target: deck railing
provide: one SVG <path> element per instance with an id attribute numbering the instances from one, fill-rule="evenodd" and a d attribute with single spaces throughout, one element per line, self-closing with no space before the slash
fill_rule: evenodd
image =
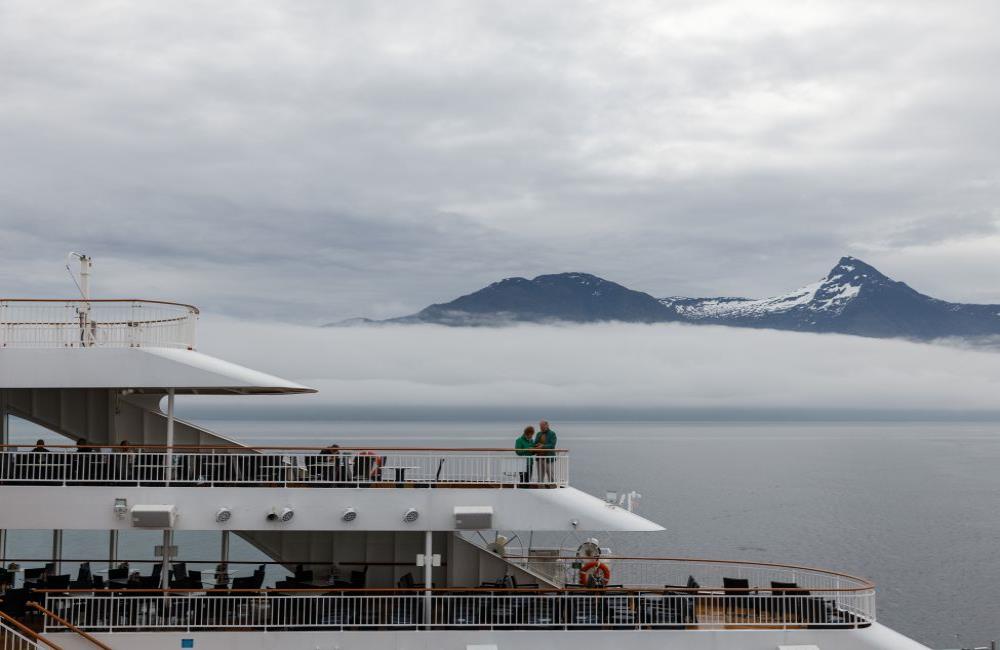
<path id="1" fill-rule="evenodd" d="M 142 300 L 54 300 L 0 299 L 0 348 L 40 348 L 95 347 L 127 348 L 138 347 L 165 347 L 194 349 L 198 309 L 194 306 L 176 303 Z"/>
<path id="2" fill-rule="evenodd" d="M 36 650 L 43 647 L 47 650 L 61 650 L 61 647 L 45 639 L 21 622 L 0 611 L 0 650 Z"/>
<path id="3" fill-rule="evenodd" d="M 413 448 L 340 448 L 337 454 L 324 454 L 320 448 L 257 447 L 200 447 L 88 448 L 92 453 L 82 453 L 74 447 L 50 446 L 48 451 L 31 451 L 30 446 L 0 446 L 0 484 L 13 484 L 229 487 L 356 487 L 376 484 L 425 485 L 437 487 L 519 486 L 542 487 L 568 485 L 569 459 L 566 450 L 549 450 L 528 456 L 519 456 L 510 450 L 489 448 L 449 449 Z"/>
<path id="4" fill-rule="evenodd" d="M 725 585 L 727 580 L 745 581 L 746 588 L 739 587 L 731 591 L 752 600 L 766 597 L 776 591 L 805 598 L 791 603 L 807 602 L 808 598 L 820 594 L 840 611 L 851 613 L 862 618 L 874 617 L 874 584 L 859 577 L 810 567 L 754 562 L 674 558 L 603 557 L 595 560 L 608 568 L 607 584 L 629 589 L 641 589 L 649 585 L 656 585 L 672 591 L 682 589 L 697 592 L 713 592 L 716 586 Z M 533 556 L 505 557 L 511 563 L 553 578 L 558 585 L 582 585 L 588 583 L 588 561 L 575 558 L 550 558 Z"/>
<path id="5" fill-rule="evenodd" d="M 749 584 L 770 586 L 772 582 L 795 583 L 797 588 L 809 590 L 832 590 L 866 588 L 872 585 L 859 577 L 808 567 L 767 563 L 679 558 L 609 557 L 599 558 L 599 562 L 607 566 L 609 571 L 608 583 L 630 588 L 639 588 L 650 585 L 686 586 L 691 578 L 700 585 L 722 585 L 724 578 L 746 580 Z M 528 568 L 552 578 L 560 585 L 579 585 L 586 579 L 581 570 L 587 561 L 576 558 L 528 555 L 524 556 L 505 556 L 506 560 L 517 566 Z"/>
<path id="6" fill-rule="evenodd" d="M 751 592 L 716 589 L 626 589 L 574 590 L 474 589 L 441 590 L 365 589 L 332 592 L 328 590 L 196 591 L 161 591 L 85 593 L 46 593 L 46 607 L 79 628 L 91 632 L 167 630 L 199 631 L 232 629 L 270 631 L 286 630 L 489 629 L 719 629 L 767 627 L 772 628 L 853 628 L 867 626 L 875 621 L 874 588 L 811 591 L 807 593 L 768 588 Z M 47 619 L 45 632 L 56 632 L 66 629 Z"/>

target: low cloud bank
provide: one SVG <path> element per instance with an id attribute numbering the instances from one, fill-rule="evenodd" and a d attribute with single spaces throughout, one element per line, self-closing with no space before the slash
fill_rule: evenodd
<path id="1" fill-rule="evenodd" d="M 321 390 L 318 395 L 254 400 L 254 407 L 307 409 L 454 408 L 560 407 L 565 409 L 680 410 L 702 413 L 757 409 L 795 413 L 853 411 L 997 411 L 1000 392 L 1000 355 L 982 351 L 890 340 L 697 326 L 610 324 L 559 326 L 528 325 L 503 328 L 450 328 L 435 326 L 402 326 L 323 329 L 290 325 L 250 323 L 206 318 L 201 325 L 200 349 L 209 354 L 301 382 Z M 199 398 L 188 403 L 194 408 L 234 406 L 233 398 Z"/>

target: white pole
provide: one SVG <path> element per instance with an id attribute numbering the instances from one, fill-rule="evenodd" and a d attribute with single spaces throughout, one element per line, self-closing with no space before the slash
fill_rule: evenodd
<path id="1" fill-rule="evenodd" d="M 91 258 L 86 255 L 81 255 L 80 258 L 81 268 L 80 272 L 81 280 L 81 291 L 83 299 L 86 301 L 90 301 L 90 280 Z"/>
<path id="2" fill-rule="evenodd" d="M 424 584 L 425 588 L 424 601 L 424 624 L 430 626 L 432 619 L 431 613 L 432 601 L 432 593 L 430 590 L 432 586 L 433 550 L 433 531 L 429 530 L 425 531 L 424 568 Z"/>
<path id="3" fill-rule="evenodd" d="M 167 446 L 166 459 L 166 482 L 169 485 L 173 472 L 173 457 L 174 435 L 174 412 L 175 388 L 169 388 L 167 395 L 167 423 L 166 442 Z"/>
<path id="4" fill-rule="evenodd" d="M 0 390 L 0 423 L 2 423 L 2 432 L 0 432 L 0 444 L 6 445 L 9 444 L 9 418 L 7 410 L 8 402 L 8 395 L 6 390 Z M 0 529 L 0 569 L 6 558 L 7 532 L 5 529 Z M 3 448 L 3 452 L 8 452 L 8 448 Z"/>
<path id="5" fill-rule="evenodd" d="M 224 568 L 223 573 L 228 576 L 230 572 L 228 567 L 230 548 L 230 531 L 224 529 L 221 533 L 220 563 Z M 215 586 L 221 584 L 219 580 L 216 578 L 213 584 Z M 228 588 L 228 579 L 226 585 Z"/>
<path id="6" fill-rule="evenodd" d="M 2 436 L 0 439 L 0 444 L 9 444 L 9 426 L 8 403 L 8 395 L 6 390 L 0 390 L 0 414 L 2 414 Z"/>
<path id="7" fill-rule="evenodd" d="M 164 529 L 163 534 L 162 548 L 161 583 L 161 589 L 169 589 L 169 583 L 170 559 L 171 557 L 170 548 L 172 541 L 172 531 L 169 529 Z"/>
<path id="8" fill-rule="evenodd" d="M 56 569 L 56 573 L 58 576 L 61 572 L 62 540 L 63 540 L 62 530 L 53 530 L 52 547 L 52 563 L 55 564 Z"/>
<path id="9" fill-rule="evenodd" d="M 90 298 L 90 290 L 91 258 L 86 255 L 80 255 L 80 289 L 84 302 L 81 309 L 83 333 L 82 342 L 85 347 L 91 346 L 95 343 L 94 334 L 91 327 L 90 316 L 91 306 L 89 302 Z"/>
<path id="10" fill-rule="evenodd" d="M 118 530 L 110 530 L 109 533 L 108 562 L 109 571 L 114 568 L 117 561 L 118 539 Z"/>

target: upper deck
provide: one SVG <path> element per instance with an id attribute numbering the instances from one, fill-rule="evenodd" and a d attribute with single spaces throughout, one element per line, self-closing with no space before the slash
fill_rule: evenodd
<path id="1" fill-rule="evenodd" d="M 522 450 L 522 456 L 509 449 L 489 448 L 339 447 L 334 454 L 330 448 L 308 447 L 164 446 L 92 446 L 50 445 L 41 450 L 21 445 L 0 445 L 0 483 L 8 485 L 176 487 L 261 487 L 272 488 L 319 487 L 323 488 L 412 486 L 441 488 L 514 487 L 543 488 L 569 485 L 569 453 L 565 450 Z"/>
<path id="2" fill-rule="evenodd" d="M 114 348 L 161 347 L 195 350 L 196 326 L 199 310 L 192 305 L 160 301 L 129 299 L 88 300 L 70 299 L 9 299 L 0 299 L 0 348 L 86 348 L 91 347 Z"/>

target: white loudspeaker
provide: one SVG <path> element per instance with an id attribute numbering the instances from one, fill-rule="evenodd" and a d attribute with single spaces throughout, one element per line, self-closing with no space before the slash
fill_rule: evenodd
<path id="1" fill-rule="evenodd" d="M 172 505 L 135 505 L 130 509 L 132 526 L 138 528 L 169 529 L 173 528 L 176 522 L 177 514 L 176 506 Z"/>

